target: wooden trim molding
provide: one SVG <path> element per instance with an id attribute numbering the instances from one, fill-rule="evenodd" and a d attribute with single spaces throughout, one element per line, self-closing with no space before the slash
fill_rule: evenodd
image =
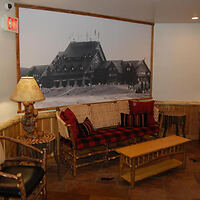
<path id="1" fill-rule="evenodd" d="M 140 100 L 151 99 L 152 97 L 152 84 L 153 78 L 152 80 L 153 68 L 153 51 L 154 45 L 153 47 L 154 39 L 154 23 L 145 21 L 136 20 L 127 18 L 112 16 L 100 14 L 93 13 L 80 11 L 74 10 L 65 9 L 49 7 L 37 5 L 25 4 L 15 3 L 16 13 L 16 17 L 19 17 L 19 10 L 20 8 L 35 9 L 47 11 L 51 11 L 65 13 L 80 15 L 95 17 L 107 19 L 116 20 L 133 23 L 141 24 L 146 25 L 150 25 L 151 27 L 151 44 L 150 61 L 151 79 L 150 94 L 148 98 L 142 97 L 137 99 L 136 97 L 135 100 Z M 19 34 L 20 33 L 16 34 L 16 46 L 17 74 L 17 81 L 19 81 L 20 77 L 20 41 Z M 38 110 L 43 111 L 51 110 L 55 110 L 57 108 L 55 107 L 49 107 L 45 108 L 38 108 Z M 22 113 L 23 111 L 23 109 L 21 103 L 18 103 L 18 113 Z"/>
<path id="2" fill-rule="evenodd" d="M 198 105 L 196 106 L 200 105 L 200 101 L 155 101 L 155 104 L 158 105 Z"/>
<path id="3" fill-rule="evenodd" d="M 128 22 L 144 24 L 149 25 L 154 25 L 154 23 L 150 22 L 143 21 L 137 20 L 126 18 L 119 17 L 106 15 L 93 13 L 80 11 L 74 10 L 65 9 L 57 8 L 48 7 L 35 5 L 24 4 L 20 4 L 16 3 L 15 6 L 16 8 L 23 7 L 21 8 L 37 9 L 49 11 L 59 12 L 75 14 L 82 15 L 97 17 L 109 19 L 118 20 Z"/>

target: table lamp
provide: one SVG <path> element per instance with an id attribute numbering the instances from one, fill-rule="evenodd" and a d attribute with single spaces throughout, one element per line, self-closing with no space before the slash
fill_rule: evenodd
<path id="1" fill-rule="evenodd" d="M 36 81 L 33 77 L 27 77 L 29 76 L 25 77 L 21 77 L 21 78 L 18 83 L 10 98 L 12 101 L 19 102 L 23 103 L 25 111 L 25 115 L 23 116 L 22 121 L 23 127 L 26 132 L 28 137 L 35 138 L 33 137 L 38 137 L 38 135 L 35 124 L 38 113 L 39 112 L 35 109 L 34 108 L 34 103 L 40 101 L 44 100 L 45 98 Z"/>

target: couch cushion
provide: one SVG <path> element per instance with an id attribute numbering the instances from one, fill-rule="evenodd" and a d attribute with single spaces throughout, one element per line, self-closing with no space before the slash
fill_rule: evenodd
<path id="1" fill-rule="evenodd" d="M 131 138 L 133 138 L 137 136 L 136 134 L 138 133 L 138 137 L 139 135 L 139 129 L 135 134 L 135 130 L 132 128 L 116 127 L 118 128 L 112 128 L 100 129 L 96 130 L 94 135 L 84 138 L 77 138 L 76 141 L 76 145 L 77 149 L 81 149 L 93 147 L 99 145 L 107 144 L 122 141 Z M 143 134 L 141 131 L 140 133 Z"/>
<path id="2" fill-rule="evenodd" d="M 83 123 L 79 123 L 79 125 L 78 125 L 80 130 L 80 134 L 79 137 L 87 137 L 93 133 L 94 129 L 92 124 L 88 117 L 87 116 Z"/>
<path id="3" fill-rule="evenodd" d="M 133 114 L 129 114 L 121 113 L 121 126 L 124 127 L 142 127 L 146 126 L 147 116 L 147 114 L 145 113 Z"/>
<path id="4" fill-rule="evenodd" d="M 149 125 L 148 127 L 141 127 L 141 131 L 145 134 L 143 135 L 153 135 L 159 133 L 159 129 L 160 131 L 159 126 L 160 125 L 155 125 L 157 124 L 153 125 Z"/>
<path id="5" fill-rule="evenodd" d="M 45 172 L 44 171 L 41 167 L 35 166 L 11 166 L 7 167 L 4 167 L 2 170 L 3 172 L 12 174 L 17 175 L 17 173 L 22 173 L 22 178 L 23 176 L 25 186 L 26 194 L 29 195 L 39 183 L 42 179 L 44 175 Z M 19 197 L 21 196 L 20 191 L 18 187 L 13 185 L 12 187 L 6 187 L 6 186 L 2 188 L 0 186 L 0 196 L 7 196 L 8 193 L 9 195 L 10 196 L 15 197 Z M 0 177 L 0 181 L 1 183 L 5 183 L 5 185 L 10 183 L 15 184 L 17 183 L 17 181 L 13 179 L 3 178 L 5 177 Z"/>
<path id="6" fill-rule="evenodd" d="M 114 128 L 110 128 L 98 129 L 97 128 L 96 133 L 101 134 L 103 134 L 107 132 L 111 132 L 115 133 L 116 132 L 122 134 L 124 134 L 126 137 L 130 135 L 131 137 L 134 136 L 134 137 L 139 136 L 143 136 L 144 134 L 141 130 L 141 128 L 133 127 L 118 127 Z"/>
<path id="7" fill-rule="evenodd" d="M 129 104 L 130 114 L 147 113 L 147 124 L 150 125 L 155 124 L 154 115 L 154 102 L 153 100 L 144 102 L 138 102 L 130 100 L 129 99 Z"/>

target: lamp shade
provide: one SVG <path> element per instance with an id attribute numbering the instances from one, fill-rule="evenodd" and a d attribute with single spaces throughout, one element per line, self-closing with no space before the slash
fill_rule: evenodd
<path id="1" fill-rule="evenodd" d="M 28 77 L 28 76 L 26 77 L 21 77 L 21 78 L 18 83 L 16 88 L 13 92 L 10 98 L 12 101 L 19 102 L 35 102 L 44 100 L 45 98 L 36 81 L 33 77 Z"/>

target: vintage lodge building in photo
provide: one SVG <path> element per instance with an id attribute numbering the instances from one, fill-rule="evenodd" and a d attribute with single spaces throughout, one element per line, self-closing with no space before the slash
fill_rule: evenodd
<path id="1" fill-rule="evenodd" d="M 28 75 L 34 76 L 41 87 L 48 88 L 56 87 L 77 86 L 84 86 L 106 84 L 124 84 L 132 86 L 139 83 L 144 85 L 147 90 L 150 88 L 150 82 L 151 72 L 147 66 L 144 59 L 142 60 L 133 60 L 129 61 L 117 60 L 107 60 L 102 49 L 100 42 L 96 41 L 88 41 L 86 42 L 71 42 L 68 46 L 65 51 L 58 53 L 50 65 L 42 66 L 35 66 L 29 69 Z"/>

